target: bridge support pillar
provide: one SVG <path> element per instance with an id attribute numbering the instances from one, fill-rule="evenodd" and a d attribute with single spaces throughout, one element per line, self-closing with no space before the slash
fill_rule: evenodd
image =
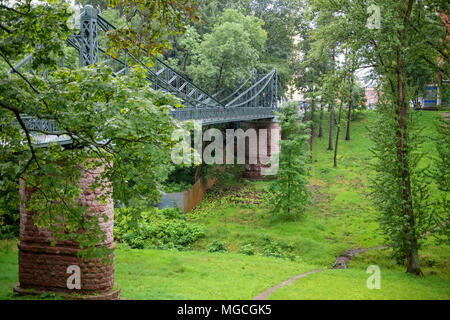
<path id="1" fill-rule="evenodd" d="M 253 180 L 259 180 L 264 179 L 264 172 L 272 165 L 268 164 L 272 154 L 280 152 L 281 127 L 279 123 L 273 120 L 260 120 L 258 121 L 250 121 L 245 123 L 245 129 L 255 129 L 257 134 L 258 140 L 257 145 L 246 145 L 245 156 L 245 170 L 242 177 Z M 265 138 L 267 138 L 266 145 L 266 150 L 263 150 L 264 146 L 263 142 Z M 265 133 L 262 129 L 265 129 Z"/>
<path id="2" fill-rule="evenodd" d="M 105 194 L 106 190 L 91 190 L 90 186 L 103 171 L 103 166 L 96 169 L 83 172 L 80 182 L 83 191 L 80 201 L 82 206 L 88 206 L 88 215 L 98 215 L 100 226 L 106 235 L 106 240 L 101 245 L 111 249 L 110 257 L 112 262 L 107 263 L 98 258 L 86 260 L 78 257 L 79 245 L 73 241 L 57 241 L 48 229 L 37 227 L 33 221 L 33 212 L 27 209 L 27 203 L 34 191 L 25 187 L 22 180 L 20 191 L 21 200 L 20 213 L 20 236 L 18 245 L 19 251 L 19 283 L 14 287 L 14 291 L 20 294 L 41 294 L 49 291 L 65 295 L 68 299 L 118 299 L 120 295 L 120 289 L 114 282 L 114 241 L 113 237 L 114 215 L 114 206 L 111 197 L 107 198 L 106 203 L 98 201 L 99 197 Z M 103 218 L 104 214 L 109 218 L 105 222 Z M 78 285 L 74 287 L 73 284 L 77 284 L 77 280 L 80 280 Z M 51 245 L 52 241 L 56 241 L 56 245 Z"/>
<path id="3" fill-rule="evenodd" d="M 83 10 L 81 15 L 80 22 L 80 44 L 79 61 L 80 67 L 88 66 L 97 62 L 98 58 L 98 39 L 97 16 L 97 11 L 90 5 L 86 5 Z"/>

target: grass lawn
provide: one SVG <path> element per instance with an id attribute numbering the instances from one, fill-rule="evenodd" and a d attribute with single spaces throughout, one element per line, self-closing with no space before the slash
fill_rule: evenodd
<path id="1" fill-rule="evenodd" d="M 252 256 L 229 253 L 213 253 L 194 251 L 183 252 L 154 250 L 118 250 L 116 264 L 116 281 L 121 285 L 123 297 L 137 299 L 251 299 L 260 293 L 294 275 L 308 271 L 316 267 L 297 262 L 287 261 L 280 263 L 280 259 L 270 257 Z"/>
<path id="2" fill-rule="evenodd" d="M 322 300 L 357 299 L 369 300 L 373 299 L 380 300 L 384 299 L 395 300 L 405 300 L 450 299 L 450 279 L 445 280 L 439 277 L 433 276 L 428 276 L 422 279 L 396 271 L 385 271 L 381 268 L 381 278 L 380 289 L 368 289 L 366 283 L 369 276 L 364 270 L 358 269 L 342 269 L 340 270 L 326 270 L 320 273 L 316 273 L 312 274 L 278 290 L 271 295 L 268 299 L 282 300 L 295 299 L 314 300 L 318 299 Z"/>
<path id="3" fill-rule="evenodd" d="M 377 213 L 369 198 L 368 179 L 370 157 L 367 125 L 377 116 L 372 112 L 366 112 L 364 117 L 352 123 L 350 142 L 345 140 L 344 132 L 339 144 L 338 167 L 333 169 L 333 152 L 326 150 L 328 144 L 327 117 L 324 121 L 324 138 L 315 140 L 310 187 L 313 193 L 313 204 L 305 215 L 296 221 L 271 221 L 268 200 L 264 192 L 268 182 L 253 182 L 245 181 L 235 185 L 211 190 L 199 206 L 187 215 L 187 221 L 203 225 L 205 237 L 196 242 L 191 251 L 147 250 L 132 250 L 121 244 L 116 248 L 116 281 L 120 284 L 123 298 L 142 299 L 250 299 L 273 286 L 298 274 L 318 268 L 325 270 L 297 280 L 273 293 L 269 299 L 450 299 L 450 245 L 439 243 L 430 237 L 423 241 L 420 253 L 421 264 L 425 277 L 421 279 L 404 273 L 406 268 L 395 263 L 389 249 L 368 251 L 354 258 L 348 263 L 349 270 L 330 270 L 337 256 L 352 248 L 369 248 L 383 245 L 383 237 L 378 230 Z M 12 298 L 12 287 L 17 281 L 17 251 L 13 248 L 16 242 L 2 243 L 0 254 L 0 299 Z M 366 272 L 368 265 L 378 265 L 381 270 L 381 290 L 367 290 L 366 281 L 369 276 Z M 441 114 L 437 112 L 419 112 L 427 137 L 434 137 L 433 122 Z M 231 253 L 209 253 L 205 250 L 214 239 L 223 242 Z M 242 246 L 251 244 L 255 250 L 255 256 L 247 256 L 239 253 Z M 431 140 L 424 146 L 429 155 L 436 154 Z M 286 258 L 262 256 L 273 253 L 275 246 Z"/>
<path id="4" fill-rule="evenodd" d="M 116 282 L 120 284 L 122 298 L 143 299 L 251 299 L 261 292 L 294 275 L 302 273 L 315 268 L 315 266 L 305 265 L 298 262 L 286 261 L 271 257 L 249 256 L 239 254 L 213 253 L 194 251 L 146 250 L 130 249 L 120 245 L 116 250 Z M 2 242 L 0 253 L 0 299 L 8 299 L 15 298 L 12 292 L 12 288 L 18 281 L 17 249 L 14 241 Z"/>

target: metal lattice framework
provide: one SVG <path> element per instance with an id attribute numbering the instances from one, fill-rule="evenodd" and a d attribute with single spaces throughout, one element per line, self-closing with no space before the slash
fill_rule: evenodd
<path id="1" fill-rule="evenodd" d="M 80 26 L 80 35 L 76 38 L 79 43 L 79 57 L 80 67 L 89 65 L 94 64 L 98 61 L 98 38 L 97 17 L 97 13 L 95 9 L 91 6 L 86 6 L 83 11 Z"/>
<path id="2" fill-rule="evenodd" d="M 79 65 L 82 67 L 100 62 L 104 62 L 112 65 L 116 76 L 128 74 L 128 62 L 137 63 L 144 67 L 147 71 L 147 78 L 154 89 L 162 89 L 179 97 L 186 108 L 177 108 L 172 110 L 172 116 L 180 121 L 189 120 L 201 120 L 203 125 L 217 123 L 244 121 L 273 118 L 274 111 L 278 109 L 278 103 L 277 92 L 279 84 L 276 68 L 265 76 L 258 78 L 255 72 L 253 79 L 248 79 L 232 93 L 221 99 L 217 98 L 222 91 L 211 95 L 198 87 L 181 74 L 159 59 L 155 57 L 155 63 L 151 68 L 127 51 L 123 50 L 117 59 L 106 54 L 106 50 L 99 47 L 99 33 L 117 29 L 112 24 L 98 14 L 92 6 L 86 5 L 83 9 L 80 16 L 80 33 L 69 38 L 66 43 L 79 51 Z M 55 124 L 44 120 L 29 118 L 26 122 L 31 131 L 58 132 Z M 20 68 L 33 58 L 31 54 L 18 64 L 15 68 Z"/>

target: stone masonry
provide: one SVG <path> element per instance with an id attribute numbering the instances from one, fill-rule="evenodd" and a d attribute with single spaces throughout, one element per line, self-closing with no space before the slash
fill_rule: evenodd
<path id="1" fill-rule="evenodd" d="M 14 289 L 17 293 L 41 293 L 50 291 L 65 294 L 78 293 L 86 298 L 101 299 L 118 299 L 120 295 L 120 290 L 114 283 L 114 252 L 113 250 L 111 256 L 113 263 L 104 263 L 101 259 L 94 259 L 86 260 L 79 258 L 76 254 L 79 248 L 76 242 L 68 241 L 57 241 L 53 247 L 50 243 L 55 240 L 50 231 L 44 228 L 39 228 L 33 224 L 33 212 L 26 210 L 27 203 L 32 194 L 33 190 L 24 187 L 23 181 L 21 181 L 20 194 L 21 198 L 20 217 L 20 236 L 18 245 L 19 251 L 19 282 Z M 83 173 L 80 183 L 83 189 L 83 193 L 80 200 L 82 205 L 87 206 L 89 214 L 99 214 L 100 227 L 106 232 L 106 241 L 100 244 L 114 250 L 113 236 L 114 216 L 114 206 L 111 198 L 107 199 L 107 203 L 103 204 L 96 200 L 107 190 L 90 190 L 89 186 L 94 182 L 95 177 L 102 173 L 103 167 L 99 167 L 95 170 Z M 67 280 L 71 275 L 67 269 L 73 265 L 80 267 L 81 289 L 68 289 Z M 104 213 L 110 218 L 105 222 L 102 217 Z"/>
<path id="2" fill-rule="evenodd" d="M 272 154 L 280 151 L 279 145 L 281 125 L 277 122 L 271 121 L 251 121 L 246 123 L 246 130 L 252 128 L 256 130 L 258 137 L 258 146 L 246 145 L 245 154 L 246 152 L 245 170 L 243 174 L 244 178 L 255 180 L 260 180 L 264 178 L 262 170 L 269 167 L 268 162 Z M 261 150 L 259 133 L 259 129 L 267 129 L 267 151 L 265 152 Z M 252 162 L 256 162 L 256 164 L 251 164 Z M 278 141 L 278 144 L 273 142 Z M 254 161 L 249 161 L 253 158 Z M 265 155 L 267 156 L 260 156 Z"/>

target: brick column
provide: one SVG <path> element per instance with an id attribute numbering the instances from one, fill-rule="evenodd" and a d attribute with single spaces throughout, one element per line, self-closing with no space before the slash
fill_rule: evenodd
<path id="1" fill-rule="evenodd" d="M 268 168 L 267 162 L 270 160 L 271 154 L 280 152 L 279 145 L 281 125 L 277 122 L 264 120 L 265 121 L 254 121 L 246 122 L 246 130 L 251 128 L 255 129 L 258 137 L 258 145 L 256 146 L 246 145 L 245 152 L 246 158 L 245 170 L 242 177 L 253 180 L 260 180 L 264 178 L 261 172 L 262 168 Z M 267 129 L 267 152 L 262 152 L 260 144 L 260 129 Z M 250 164 L 250 159 L 256 160 L 257 164 Z M 278 141 L 278 143 L 274 143 L 274 141 Z"/>
<path id="2" fill-rule="evenodd" d="M 77 293 L 78 295 L 67 297 L 74 298 L 81 294 L 84 299 L 118 299 L 120 295 L 120 288 L 114 284 L 114 251 L 112 251 L 111 257 L 113 262 L 108 264 L 99 259 L 86 260 L 79 258 L 76 254 L 79 248 L 76 242 L 68 241 L 58 241 L 55 246 L 50 245 L 54 238 L 48 229 L 36 227 L 33 222 L 33 212 L 26 210 L 26 206 L 32 194 L 33 190 L 24 187 L 24 183 L 21 181 L 20 193 L 21 197 L 20 216 L 20 236 L 18 245 L 19 251 L 19 283 L 14 287 L 14 291 L 23 294 L 39 294 L 50 291 L 65 294 Z M 114 250 L 113 233 L 114 219 L 114 206 L 111 198 L 107 199 L 107 203 L 103 204 L 96 200 L 107 190 L 90 190 L 89 186 L 94 182 L 95 177 L 101 174 L 104 168 L 100 167 L 89 172 L 84 172 L 80 181 L 83 191 L 81 198 L 81 204 L 88 207 L 89 214 L 99 215 L 100 226 L 106 232 L 106 240 L 100 244 Z M 72 275 L 68 271 L 68 266 L 77 265 L 80 269 L 81 289 L 68 289 L 67 280 Z M 102 214 L 108 215 L 108 220 L 104 221 Z"/>

